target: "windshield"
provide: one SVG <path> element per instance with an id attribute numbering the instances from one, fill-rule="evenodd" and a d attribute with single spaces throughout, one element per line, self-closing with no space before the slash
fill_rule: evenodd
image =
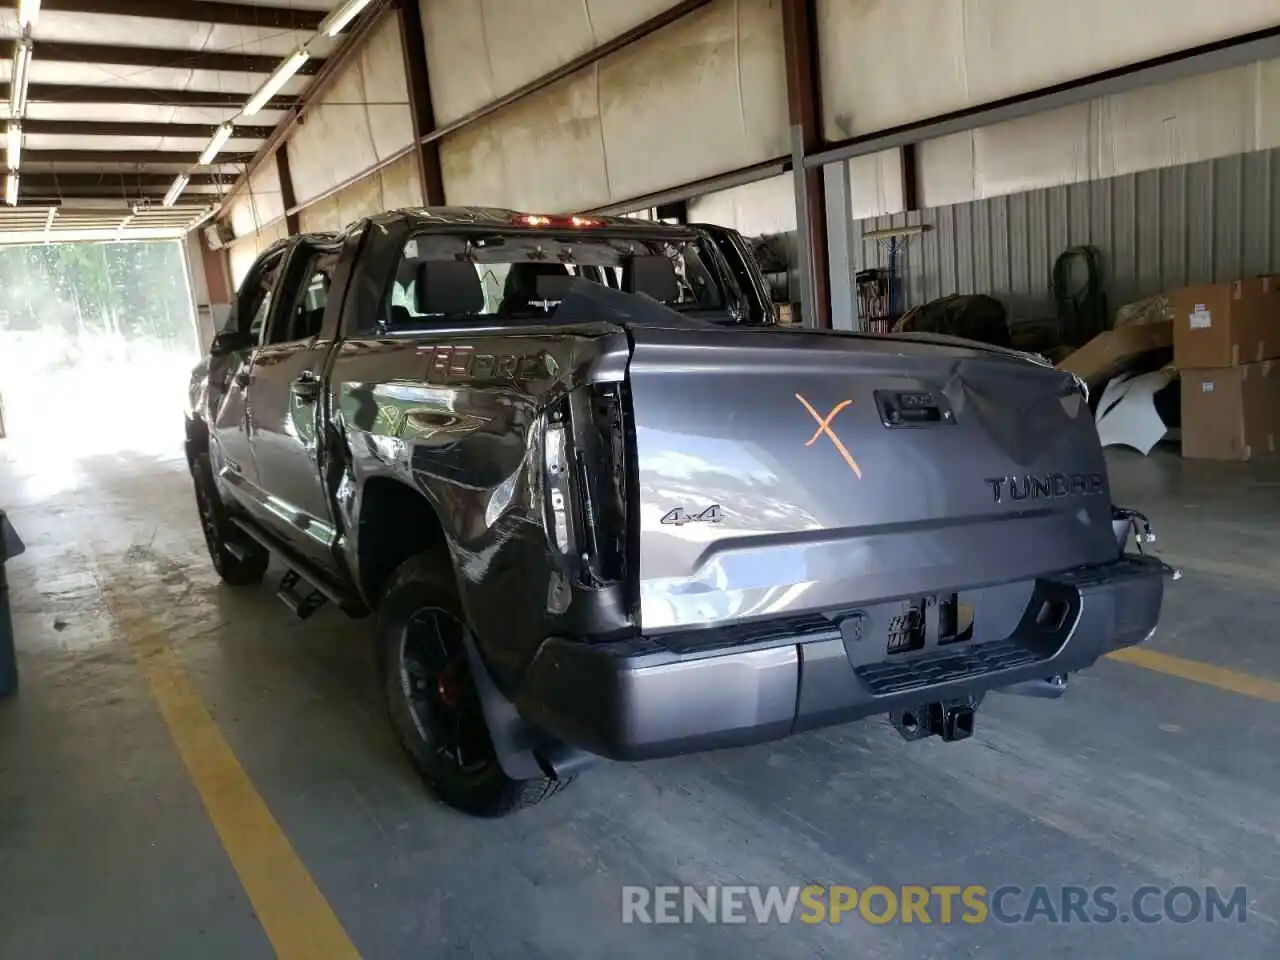
<path id="1" fill-rule="evenodd" d="M 553 316 L 575 282 L 585 280 L 622 292 L 640 294 L 679 312 L 713 311 L 725 308 L 725 295 L 718 275 L 694 241 L 685 239 L 580 237 L 523 234 L 432 234 L 415 237 L 405 244 L 388 299 L 386 318 L 391 327 L 427 321 L 488 318 L 535 319 Z"/>

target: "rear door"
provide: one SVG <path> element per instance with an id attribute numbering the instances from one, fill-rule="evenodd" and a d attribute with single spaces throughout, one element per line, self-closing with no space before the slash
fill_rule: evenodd
<path id="1" fill-rule="evenodd" d="M 323 438 L 322 379 L 332 340 L 320 336 L 340 251 L 338 242 L 319 244 L 305 240 L 298 243 L 285 266 L 285 273 L 263 342 L 255 357 L 249 394 L 252 427 L 251 446 L 261 491 L 260 518 L 304 557 L 327 568 L 331 564 L 334 529 L 331 505 L 321 477 L 320 449 Z"/>

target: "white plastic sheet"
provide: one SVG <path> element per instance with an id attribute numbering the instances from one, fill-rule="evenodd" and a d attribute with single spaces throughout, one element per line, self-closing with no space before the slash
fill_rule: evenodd
<path id="1" fill-rule="evenodd" d="M 1177 376 L 1172 370 L 1164 369 L 1140 375 L 1124 375 L 1116 377 L 1108 382 L 1099 400 L 1096 417 L 1096 424 L 1102 446 L 1121 445 L 1131 447 L 1145 456 L 1164 437 L 1168 429 L 1154 406 L 1154 396 Z"/>

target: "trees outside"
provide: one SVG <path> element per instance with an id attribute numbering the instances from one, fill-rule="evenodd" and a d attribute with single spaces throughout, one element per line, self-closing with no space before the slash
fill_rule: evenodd
<path id="1" fill-rule="evenodd" d="M 69 336 L 104 334 L 121 337 L 126 343 L 142 341 L 195 350 L 195 329 L 181 246 L 177 241 L 58 244 L 0 247 L 0 330 L 58 330 Z"/>
<path id="2" fill-rule="evenodd" d="M 176 241 L 58 244 L 0 247 L 0 396 L 5 404 L 8 433 L 14 443 L 44 433 L 42 423 L 76 409 L 81 413 L 110 402 L 121 415 L 110 419 L 144 430 L 150 420 L 159 429 L 181 422 L 181 404 L 189 371 L 198 358 L 197 335 L 182 246 Z M 138 409 L 121 411 L 124 404 Z"/>

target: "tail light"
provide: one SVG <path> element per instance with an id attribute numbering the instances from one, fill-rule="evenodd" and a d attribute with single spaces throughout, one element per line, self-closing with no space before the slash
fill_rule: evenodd
<path id="1" fill-rule="evenodd" d="M 566 559 L 577 556 L 576 530 L 570 514 L 573 497 L 571 479 L 571 461 L 567 436 L 568 422 L 563 410 L 558 408 L 550 413 L 545 431 L 544 452 L 545 485 L 547 501 L 547 531 L 559 554 Z"/>
<path id="2" fill-rule="evenodd" d="M 624 581 L 626 573 L 626 487 L 625 438 L 620 385 L 612 384 L 579 388 L 553 405 L 545 414 L 542 466 L 545 495 L 545 526 L 550 546 L 559 554 L 572 576 L 587 587 Z"/>

